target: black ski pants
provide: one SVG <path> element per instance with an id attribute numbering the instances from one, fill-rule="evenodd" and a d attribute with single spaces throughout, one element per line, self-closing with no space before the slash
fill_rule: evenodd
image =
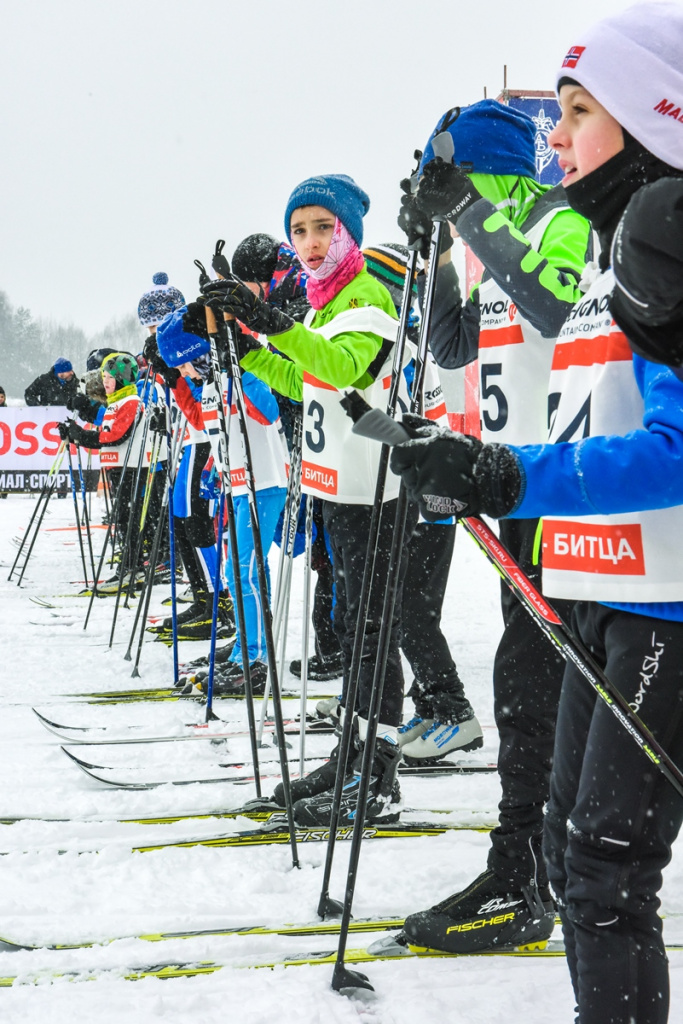
<path id="1" fill-rule="evenodd" d="M 372 506 L 340 504 L 323 501 L 323 516 L 332 550 L 336 598 L 334 613 L 334 627 L 341 647 L 344 672 L 343 705 L 351 665 L 372 512 Z M 381 518 L 359 675 L 358 699 L 356 709 L 361 717 L 368 718 L 387 580 L 397 501 L 384 502 Z M 380 713 L 380 723 L 396 727 L 401 723 L 404 693 L 404 681 L 399 649 L 403 582 L 407 563 L 404 544 L 399 573 L 398 590 L 391 626 L 388 657 Z M 417 506 L 409 506 L 405 539 L 410 537 L 417 521 Z"/>
<path id="2" fill-rule="evenodd" d="M 495 656 L 493 673 L 494 711 L 500 742 L 498 765 L 502 792 L 499 808 L 499 825 L 492 831 L 488 865 L 501 878 L 525 885 L 535 876 L 539 884 L 547 884 L 541 851 L 544 806 L 548 797 L 556 717 L 564 669 L 564 661 L 551 641 L 545 636 L 516 596 L 502 582 L 501 595 L 504 631 Z M 534 563 L 534 548 L 538 520 L 501 520 L 500 539 L 535 586 L 541 587 L 541 565 Z M 571 612 L 571 602 L 557 601 L 552 604 L 566 622 Z"/>
<path id="3" fill-rule="evenodd" d="M 414 681 L 408 695 L 413 698 L 417 715 L 423 718 L 434 718 L 445 724 L 460 722 L 472 717 L 472 708 L 467 699 L 446 639 L 440 625 L 444 598 L 455 544 L 456 525 L 418 522 L 407 548 L 407 566 L 404 589 L 401 648 L 413 671 Z"/>
<path id="4" fill-rule="evenodd" d="M 316 536 L 312 543 L 311 558 L 311 565 L 317 576 L 316 581 L 312 614 L 312 621 L 314 630 L 316 655 L 322 659 L 338 657 L 340 650 L 339 641 L 334 631 L 333 617 L 334 599 L 334 575 L 332 563 L 326 545 L 322 503 L 319 499 L 314 499 L 313 508 L 313 519 L 316 529 Z"/>
<path id="5" fill-rule="evenodd" d="M 664 1024 L 668 1018 L 668 969 L 658 909 L 662 874 L 683 819 L 683 800 L 637 745 L 571 662 L 566 667 L 558 717 L 554 760 L 543 844 L 551 883 L 559 901 L 568 961 L 581 1024 Z M 575 606 L 571 625 L 616 686 L 678 765 L 683 765 L 683 623 L 652 618 L 613 609 L 584 601 Z"/>

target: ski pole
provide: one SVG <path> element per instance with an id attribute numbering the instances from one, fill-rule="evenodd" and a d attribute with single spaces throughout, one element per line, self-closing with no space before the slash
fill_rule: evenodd
<path id="1" fill-rule="evenodd" d="M 73 462 L 71 452 L 71 445 L 67 443 L 67 448 L 69 475 L 76 523 L 82 567 L 84 573 L 85 587 L 89 588 L 89 582 L 82 534 L 80 517 L 78 509 L 78 503 L 75 477 L 73 469 Z"/>
<path id="2" fill-rule="evenodd" d="M 383 446 L 379 460 L 377 480 L 368 537 L 352 656 L 345 702 L 346 713 L 344 717 L 339 745 L 338 769 L 336 775 L 325 864 L 317 914 L 323 919 L 327 916 L 337 916 L 343 912 L 342 904 L 330 897 L 329 888 L 346 766 L 351 745 L 353 716 L 358 692 L 359 676 L 374 570 L 375 554 L 378 541 L 389 456 L 389 446 Z M 389 418 L 395 415 L 406 342 L 409 316 L 412 300 L 412 290 L 417 268 L 417 251 L 411 251 L 406 273 L 400 319 L 396 338 L 387 408 Z"/>
<path id="3" fill-rule="evenodd" d="M 165 391 L 167 426 L 168 474 L 167 485 L 169 489 L 168 494 L 169 552 L 169 559 L 171 578 L 171 607 L 173 664 L 174 687 L 179 682 L 179 668 L 177 606 L 176 556 L 175 541 L 174 508 L 174 491 L 176 479 L 176 474 L 171 475 L 171 465 L 179 465 L 180 455 L 176 464 L 174 460 L 176 453 L 172 444 L 172 424 L 170 387 L 166 384 Z M 176 444 L 178 453 L 182 450 L 182 439 L 184 432 L 184 416 L 180 413 L 179 418 L 177 440 Z"/>
<path id="4" fill-rule="evenodd" d="M 137 563 L 139 552 L 139 542 L 135 545 L 134 557 L 131 557 L 133 546 L 133 527 L 138 515 L 142 495 L 140 485 L 152 409 L 152 403 L 148 402 L 146 407 L 143 403 L 144 415 L 142 434 L 139 443 L 138 456 L 128 501 L 129 511 L 125 539 L 122 547 L 119 576 L 109 641 L 109 649 L 113 643 L 120 601 L 124 586 L 124 580 L 127 574 L 126 565 L 129 560 L 131 567 L 129 571 L 126 601 L 126 607 L 129 607 L 128 601 L 135 588 L 135 578 L 137 574 Z M 125 474 L 122 474 L 119 484 L 119 495 L 125 490 Z M 148 366 L 143 395 L 152 368 Z M 132 437 L 137 433 L 137 421 Z"/>
<path id="5" fill-rule="evenodd" d="M 67 442 L 61 441 L 54 460 L 45 480 L 16 556 L 7 579 L 11 580 L 29 537 L 31 533 L 31 529 L 41 509 L 41 513 L 36 524 L 35 530 L 17 585 L 20 585 L 44 516 L 47 505 L 55 487 L 55 481 L 63 460 Z"/>
<path id="6" fill-rule="evenodd" d="M 95 569 L 90 522 L 90 513 L 88 507 L 88 499 L 86 479 L 83 470 L 80 450 L 80 446 L 76 446 L 76 450 L 83 508 L 83 522 L 85 526 L 89 553 L 89 560 L 94 580 Z M 87 458 L 90 459 L 90 452 Z"/>
<path id="7" fill-rule="evenodd" d="M 121 470 L 121 475 L 115 496 L 112 496 L 111 514 L 109 518 L 108 528 L 105 537 L 96 574 L 84 623 L 83 630 L 87 629 L 94 600 L 97 595 L 97 585 L 105 559 L 108 545 L 111 539 L 112 547 L 112 565 L 119 517 L 119 510 L 123 503 L 122 498 L 123 490 L 122 486 L 136 435 L 142 407 L 140 406 L 136 411 L 136 416 L 127 445 Z"/>
<path id="8" fill-rule="evenodd" d="M 256 499 L 251 451 L 246 422 L 246 405 L 242 387 L 241 374 L 234 331 L 234 321 L 222 320 L 220 326 L 229 357 L 244 457 L 245 474 L 256 565 L 259 595 L 264 623 L 265 643 L 273 697 L 273 708 L 282 774 L 282 780 L 290 837 L 293 865 L 299 868 L 296 834 L 294 822 L 286 744 L 272 624 L 272 617 L 268 592 L 268 587 Z M 227 260 L 222 256 L 223 242 L 219 239 L 214 256 L 214 267 L 221 264 L 227 268 Z"/>
<path id="9" fill-rule="evenodd" d="M 400 571 L 409 502 L 405 488 L 401 482 L 398 496 L 378 643 L 359 784 L 338 948 L 331 986 L 337 991 L 358 988 L 372 988 L 366 976 L 360 972 L 351 971 L 345 966 L 344 959 L 361 850 L 382 698 L 385 681 L 394 611 L 399 587 Z M 443 222 L 435 222 L 433 230 L 430 253 L 430 263 L 420 332 L 411 400 L 411 411 L 420 410 L 422 403 L 422 389 L 438 268 L 438 257 L 444 226 Z M 355 401 L 366 404 L 357 392 L 352 392 L 352 400 L 345 404 L 345 409 L 354 420 Z M 378 410 L 389 423 L 396 422 Z"/>
<path id="10" fill-rule="evenodd" d="M 213 310 L 206 307 L 207 328 L 210 344 L 218 424 L 218 455 L 217 464 L 221 473 L 222 491 L 227 511 L 229 544 L 233 567 L 234 592 L 233 596 L 237 619 L 237 627 L 242 638 L 241 649 L 251 749 L 254 768 L 256 793 L 261 794 L 261 784 L 255 716 L 249 657 L 239 554 L 229 460 L 229 438 L 228 423 L 223 391 L 223 374 L 218 356 L 217 344 L 218 328 Z M 200 284 L 209 277 L 199 261 L 194 261 L 200 271 Z M 212 635 L 215 628 L 217 612 L 216 596 L 214 592 L 214 619 L 212 625 Z M 222 552 L 217 549 L 217 559 L 220 564 Z M 207 699 L 207 722 L 211 708 Z M 211 698 L 213 695 L 213 677 L 211 677 Z M 232 400 L 232 381 L 229 395 Z M 212 658 L 215 664 L 215 646 Z M 212 667 L 210 659 L 209 670 L 211 674 Z"/>
<path id="11" fill-rule="evenodd" d="M 180 457 L 180 448 L 176 447 L 175 451 L 168 456 L 171 460 L 168 472 L 165 479 L 161 510 L 155 531 L 152 547 L 146 568 L 144 581 L 140 595 L 127 652 L 124 656 L 124 660 L 130 661 L 133 642 L 140 619 L 142 621 L 135 663 L 131 677 L 139 677 L 139 664 L 145 629 L 152 591 L 154 574 L 161 543 L 167 523 L 166 514 L 166 507 L 172 496 L 172 485 L 177 469 L 177 461 Z M 178 427 L 182 429 L 182 417 Z"/>
<path id="12" fill-rule="evenodd" d="M 281 549 L 273 617 L 274 645 L 279 651 L 280 674 L 284 673 L 286 657 L 286 642 L 288 626 L 295 539 L 298 527 L 301 491 L 302 450 L 301 445 L 302 421 L 298 417 L 295 423 L 295 429 L 285 510 L 286 512 L 282 535 Z M 267 715 L 270 692 L 270 678 L 268 676 L 261 708 L 258 737 L 260 745 Z"/>
<path id="13" fill-rule="evenodd" d="M 216 535 L 216 567 L 214 577 L 214 587 L 212 607 L 212 625 L 209 651 L 206 708 L 205 719 L 207 723 L 218 718 L 213 711 L 213 697 L 215 673 L 215 661 L 218 625 L 219 604 L 222 578 L 222 563 L 224 552 L 223 537 L 226 506 L 226 495 L 223 489 L 220 494 Z M 247 644 L 243 597 L 240 577 L 238 609 L 238 628 L 241 632 L 243 669 Z M 261 798 L 261 784 L 258 757 L 255 764 L 256 791 L 257 797 Z M 230 410 L 232 403 L 232 379 L 228 382 L 226 406 Z M 230 515 L 234 518 L 234 502 L 230 501 Z M 236 532 L 235 535 L 235 546 L 233 550 L 237 551 Z M 236 568 L 234 574 L 236 580 L 238 573 Z M 226 441 L 226 448 L 229 443 L 229 437 Z M 223 397 L 221 392 L 220 400 L 222 403 Z M 236 526 L 233 522 L 232 526 L 236 531 Z"/>
<path id="14" fill-rule="evenodd" d="M 305 542 L 304 591 L 302 637 L 301 682 L 300 713 L 300 748 L 299 752 L 300 766 L 300 776 L 304 775 L 305 747 L 306 708 L 308 683 L 309 622 L 310 618 L 312 561 L 312 534 L 313 512 L 313 497 L 309 494 L 306 499 Z"/>

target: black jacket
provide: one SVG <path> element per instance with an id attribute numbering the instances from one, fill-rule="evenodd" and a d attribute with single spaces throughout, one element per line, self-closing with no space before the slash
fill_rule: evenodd
<path id="1" fill-rule="evenodd" d="M 25 390 L 25 403 L 29 406 L 49 406 L 56 405 L 65 406 L 68 398 L 76 394 L 79 384 L 76 375 L 62 384 L 55 374 L 54 367 L 47 372 L 37 377 Z"/>

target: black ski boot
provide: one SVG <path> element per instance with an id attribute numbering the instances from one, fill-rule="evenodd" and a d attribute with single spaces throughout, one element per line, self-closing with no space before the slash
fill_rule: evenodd
<path id="1" fill-rule="evenodd" d="M 334 789 L 339 759 L 339 742 L 333 749 L 327 762 L 301 778 L 290 781 L 290 786 L 292 802 L 303 801 L 325 793 Z M 353 731 L 345 775 L 349 772 L 358 753 L 359 742 L 357 736 L 357 727 L 354 721 Z M 274 789 L 273 799 L 279 806 L 284 807 L 284 790 L 281 782 Z"/>
<path id="2" fill-rule="evenodd" d="M 341 677 L 343 673 L 341 653 L 325 657 L 314 655 L 308 660 L 308 679 L 315 681 L 329 681 Z M 302 668 L 302 663 L 299 658 L 290 662 L 289 670 L 296 678 L 301 678 Z"/>
<path id="3" fill-rule="evenodd" d="M 553 932 L 555 921 L 555 906 L 548 886 L 538 887 L 532 879 L 527 886 L 519 886 L 519 882 L 506 882 L 490 870 L 486 870 L 467 888 L 449 897 L 428 910 L 410 915 L 405 921 L 403 933 L 409 945 L 421 950 L 430 949 L 451 953 L 465 954 L 498 947 L 545 945 Z"/>
<path id="4" fill-rule="evenodd" d="M 213 619 L 213 604 L 214 596 L 213 592 L 207 592 L 205 601 L 203 606 L 195 617 L 184 622 L 178 630 L 178 640 L 206 640 L 211 638 Z M 223 591 L 219 594 L 218 603 L 217 639 L 231 639 L 235 633 L 235 624 L 232 612 L 232 601 L 227 591 Z"/>
<path id="5" fill-rule="evenodd" d="M 392 823 L 399 820 L 400 788 L 396 777 L 401 757 L 401 748 L 395 743 L 379 738 L 376 745 L 365 818 L 365 825 Z M 333 801 L 333 787 L 315 796 L 298 800 L 293 808 L 296 823 L 303 826 L 329 826 Z M 362 748 L 358 753 L 342 790 L 339 821 L 340 826 L 354 825 L 357 806 L 363 753 Z"/>
<path id="6" fill-rule="evenodd" d="M 229 662 L 227 666 L 219 668 L 215 673 L 214 692 L 217 696 L 224 696 L 245 697 L 245 690 L 244 671 L 241 663 Z M 250 664 L 250 678 L 253 696 L 264 696 L 268 672 L 267 665 L 259 660 Z"/>
<path id="7" fill-rule="evenodd" d="M 192 603 L 183 611 L 177 614 L 177 625 L 183 625 L 193 620 L 202 614 L 206 608 L 207 602 L 208 592 L 204 590 L 196 592 Z M 165 617 L 161 623 L 147 627 L 147 631 L 151 633 L 159 634 L 167 632 L 172 632 L 173 624 L 172 617 Z"/>

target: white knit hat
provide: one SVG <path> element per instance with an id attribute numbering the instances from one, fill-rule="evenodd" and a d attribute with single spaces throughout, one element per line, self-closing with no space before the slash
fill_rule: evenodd
<path id="1" fill-rule="evenodd" d="M 637 4 L 618 14 L 598 22 L 580 35 L 575 45 L 569 49 L 557 74 L 557 82 L 566 77 L 573 79 L 593 95 L 621 125 L 650 152 L 675 168 L 683 170 L 683 4 L 670 2 L 648 2 Z"/>

